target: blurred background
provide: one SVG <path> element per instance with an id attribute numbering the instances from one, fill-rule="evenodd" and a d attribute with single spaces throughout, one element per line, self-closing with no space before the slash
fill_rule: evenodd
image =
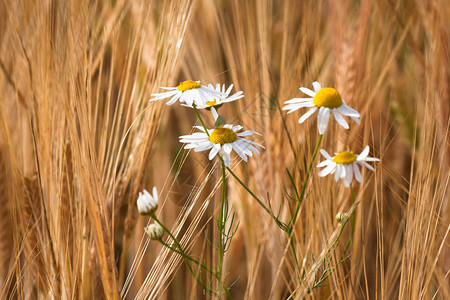
<path id="1" fill-rule="evenodd" d="M 315 118 L 300 125 L 297 121 L 306 108 L 287 116 L 281 109 L 285 100 L 305 96 L 297 89 L 318 80 L 324 86 L 335 87 L 349 105 L 361 113 L 361 126 L 350 123 L 350 130 L 344 130 L 332 119 L 320 147 L 331 153 L 348 150 L 359 153 L 369 144 L 371 156 L 380 158 L 375 173 L 365 170 L 363 184 L 354 183 L 357 202 L 355 233 L 348 258 L 339 263 L 351 230 L 346 227 L 340 244 L 328 254 L 329 245 L 340 229 L 334 215 L 351 209 L 350 190 L 330 177 L 319 178 L 314 167 L 296 226 L 294 241 L 300 266 L 289 256 L 288 239 L 272 220 L 230 175 L 227 195 L 240 226 L 224 259 L 232 296 L 237 299 L 444 299 L 450 299 L 449 196 L 450 165 L 449 146 L 450 78 L 449 42 L 450 6 L 446 0 L 426 1 L 363 0 L 359 1 L 196 0 L 188 1 L 128 0 L 100 1 L 5 0 L 0 3 L 0 288 L 1 299 L 208 299 L 178 256 L 145 237 L 144 230 L 150 219 L 138 215 L 136 202 L 139 191 L 157 186 L 160 193 L 159 218 L 172 230 L 191 255 L 212 265 L 216 256 L 211 245 L 217 237 L 213 215 L 218 214 L 220 197 L 220 165 L 205 154 L 184 151 L 177 137 L 190 133 L 197 120 L 193 110 L 179 105 L 165 106 L 165 101 L 149 102 L 151 93 L 161 92 L 160 86 L 176 86 L 183 80 L 231 84 L 246 97 L 220 109 L 228 123 L 240 124 L 263 135 L 257 141 L 266 147 L 262 154 L 242 163 L 235 155 L 231 168 L 262 199 L 270 198 L 273 207 L 280 210 L 280 218 L 288 221 L 296 204 L 287 196 L 294 194 L 286 169 L 301 187 L 318 137 Z M 311 288 L 327 267 L 334 268 L 321 287 Z M 210 129 L 214 124 L 209 111 L 200 112 Z M 297 270 L 306 276 L 300 281 Z"/>

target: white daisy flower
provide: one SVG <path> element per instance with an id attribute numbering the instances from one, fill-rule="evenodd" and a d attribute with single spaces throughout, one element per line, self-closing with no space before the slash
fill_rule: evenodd
<path id="1" fill-rule="evenodd" d="M 324 134 L 327 128 L 329 119 L 331 114 L 332 113 L 339 124 L 346 129 L 350 127 L 341 115 L 350 116 L 359 126 L 360 122 L 359 119 L 360 115 L 357 111 L 347 106 L 336 89 L 326 87 L 321 89 L 321 86 L 317 81 L 313 83 L 314 91 L 300 86 L 300 90 L 307 95 L 314 98 L 294 98 L 285 102 L 286 106 L 283 107 L 283 110 L 288 110 L 288 114 L 293 112 L 303 107 L 312 107 L 309 111 L 300 117 L 298 121 L 299 123 L 303 123 L 304 121 L 318 110 L 318 129 L 320 134 Z"/>
<path id="2" fill-rule="evenodd" d="M 214 129 L 208 129 L 208 135 L 202 126 L 194 126 L 202 132 L 196 132 L 191 135 L 185 135 L 180 137 L 180 142 L 188 144 L 183 148 L 188 149 L 193 149 L 197 152 L 204 151 L 211 149 L 209 153 L 209 160 L 212 160 L 218 153 L 223 157 L 225 165 L 228 167 L 231 162 L 230 154 L 233 149 L 246 163 L 248 160 L 247 156 L 252 156 L 252 151 L 258 154 L 260 154 L 259 150 L 254 146 L 264 147 L 258 143 L 242 138 L 248 136 L 255 134 L 262 135 L 250 130 L 237 133 L 243 128 L 240 124 L 235 126 L 229 124 L 224 125 Z M 217 113 L 214 108 L 212 111 L 216 120 L 217 118 Z"/>
<path id="3" fill-rule="evenodd" d="M 153 240 L 159 240 L 163 237 L 164 233 L 164 229 L 158 224 L 152 224 L 144 228 L 145 233 Z"/>
<path id="4" fill-rule="evenodd" d="M 366 146 L 362 153 L 356 156 L 351 150 L 350 152 L 346 151 L 337 154 L 332 158 L 324 149 L 320 150 L 321 154 L 327 159 L 318 164 L 317 167 L 326 167 L 320 171 L 318 175 L 321 177 L 335 173 L 334 178 L 336 182 L 341 178 L 344 182 L 345 186 L 348 187 L 353 179 L 353 173 L 357 181 L 361 183 L 363 179 L 359 169 L 358 165 L 363 166 L 367 168 L 372 171 L 375 169 L 366 162 L 373 161 L 379 161 L 378 158 L 367 157 L 369 153 L 369 146 Z"/>
<path id="5" fill-rule="evenodd" d="M 213 89 L 200 84 L 200 81 L 187 80 L 182 82 L 176 87 L 160 87 L 166 90 L 169 92 L 157 93 L 150 95 L 156 98 L 150 99 L 150 101 L 155 101 L 167 98 L 172 98 L 165 104 L 170 105 L 174 104 L 178 100 L 187 104 L 186 106 L 192 107 L 194 103 L 199 106 L 204 106 L 206 102 L 215 100 L 213 98 L 219 98 L 224 96 L 224 94 Z"/>
<path id="6" fill-rule="evenodd" d="M 199 104 L 198 103 L 197 108 L 201 109 L 205 108 L 208 109 L 215 108 L 219 108 L 225 103 L 235 101 L 244 97 L 243 92 L 241 91 L 237 92 L 230 96 L 231 91 L 233 87 L 233 83 L 227 88 L 229 89 L 225 89 L 225 84 L 223 84 L 221 88 L 220 84 L 216 84 L 216 86 L 214 89 L 213 85 L 209 84 L 208 88 L 212 89 L 219 93 L 223 94 L 223 96 L 221 97 L 216 97 L 208 101 L 201 105 Z M 182 106 L 190 106 L 186 104 Z"/>
<path id="7" fill-rule="evenodd" d="M 143 193 L 139 193 L 139 196 L 137 202 L 137 206 L 140 214 L 145 215 L 149 215 L 155 211 L 157 211 L 156 210 L 158 206 L 158 195 L 156 187 L 153 187 L 153 195 L 151 195 L 148 191 L 144 189 Z"/>

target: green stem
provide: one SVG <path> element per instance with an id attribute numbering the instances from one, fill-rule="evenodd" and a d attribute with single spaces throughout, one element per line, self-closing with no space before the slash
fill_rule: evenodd
<path id="1" fill-rule="evenodd" d="M 351 235 L 349 240 L 344 250 L 344 254 L 346 253 L 349 247 L 353 237 L 355 229 L 356 219 L 356 208 L 354 191 L 351 182 L 350 187 L 351 194 L 352 200 L 352 208 L 353 206 L 352 218 Z"/>
<path id="2" fill-rule="evenodd" d="M 159 224 L 163 229 L 170 237 L 173 241 L 176 247 L 183 253 L 185 253 L 184 250 L 181 245 L 175 237 L 165 225 L 161 222 L 159 220 L 153 212 L 150 216 L 155 220 L 155 222 Z M 191 266 L 185 257 L 184 255 L 183 257 L 184 259 L 186 264 L 191 271 L 192 273 L 193 271 L 191 267 Z"/>
<path id="3" fill-rule="evenodd" d="M 297 218 L 304 196 L 309 178 L 316 156 L 318 152 L 319 147 L 322 140 L 323 136 L 324 135 L 320 134 L 314 151 L 308 169 L 305 180 L 304 181 L 301 192 L 297 201 L 296 209 L 293 215 L 291 220 L 288 224 L 287 228 L 287 232 L 289 236 L 289 240 L 290 246 L 296 265 L 299 266 L 299 264 L 296 253 L 293 236 L 295 222 Z"/>
<path id="4" fill-rule="evenodd" d="M 289 224 L 290 230 L 289 234 L 291 235 L 292 233 L 293 227 L 295 226 L 295 222 L 297 218 L 300 208 L 301 204 L 302 204 L 308 181 L 316 155 L 317 155 L 320 144 L 324 135 L 320 134 L 317 143 L 311 160 L 309 166 L 302 188 L 300 195 L 298 199 L 296 209 L 291 220 Z"/>
<path id="5" fill-rule="evenodd" d="M 215 276 L 216 276 L 216 273 L 200 262 L 188 255 L 183 251 L 178 250 L 170 245 L 166 243 L 160 239 L 159 242 L 166 247 L 171 250 L 177 253 L 183 257 L 195 263 L 207 271 L 211 274 Z"/>
<path id="6" fill-rule="evenodd" d="M 210 136 L 208 130 L 205 125 L 196 106 L 196 104 L 193 104 L 193 106 L 194 110 L 206 133 L 208 137 Z"/>
<path id="7" fill-rule="evenodd" d="M 219 283 L 223 288 L 228 297 L 231 299 L 232 297 L 228 289 L 222 281 L 222 272 L 224 253 L 224 245 L 223 234 L 225 226 L 225 219 L 228 213 L 228 206 L 226 202 L 226 183 L 225 164 L 222 157 L 219 155 L 217 155 L 221 161 L 222 181 L 222 189 L 221 202 L 220 215 L 218 220 L 219 238 L 219 247 L 218 251 L 219 253 L 218 264 L 218 268 L 216 276 L 217 280 L 218 278 Z M 205 131 L 208 137 L 210 136 L 205 124 L 194 102 L 193 107 L 195 112 Z M 225 209 L 225 214 L 223 213 Z"/>
<path id="8" fill-rule="evenodd" d="M 227 213 L 227 208 L 228 206 L 226 202 L 226 182 L 225 165 L 223 160 L 221 157 L 221 163 L 222 185 L 222 191 L 221 198 L 220 213 L 219 218 L 217 222 L 219 233 L 218 260 L 218 272 L 219 280 L 221 283 L 222 277 L 222 272 L 224 253 L 224 238 L 223 234 L 225 226 L 225 220 Z"/>
<path id="9" fill-rule="evenodd" d="M 173 241 L 176 246 L 184 253 L 184 251 L 182 247 L 177 240 L 166 226 L 161 222 L 159 220 L 153 212 L 150 216 L 155 220 L 155 222 L 159 224 L 163 229 L 170 237 Z"/>
<path id="10" fill-rule="evenodd" d="M 232 175 L 245 190 L 255 199 L 258 203 L 274 220 L 281 229 L 285 231 L 287 230 L 286 225 L 287 224 L 282 223 L 272 212 L 267 206 L 265 206 L 263 202 L 246 186 L 232 170 L 228 167 L 227 168 L 228 172 Z"/>
<path id="11" fill-rule="evenodd" d="M 173 241 L 175 245 L 183 255 L 182 256 L 184 261 L 192 275 L 196 280 L 202 287 L 202 288 L 206 290 L 206 288 L 197 277 L 197 275 L 190 264 L 188 258 L 187 260 L 188 255 L 185 254 L 184 250 L 181 245 L 173 235 L 163 223 L 159 221 L 159 220 L 153 212 L 150 216 L 155 220 L 155 222 L 159 224 L 163 229 L 170 237 Z"/>
<path id="12" fill-rule="evenodd" d="M 328 252 L 336 245 L 342 234 L 346 224 L 347 224 L 348 221 L 345 221 L 344 223 L 340 225 L 341 227 L 339 232 L 338 235 L 330 248 L 329 250 L 328 248 Z"/>

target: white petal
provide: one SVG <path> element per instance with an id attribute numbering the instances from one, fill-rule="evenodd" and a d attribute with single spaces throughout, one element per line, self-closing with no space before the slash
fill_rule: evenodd
<path id="1" fill-rule="evenodd" d="M 228 154 L 224 153 L 223 156 L 225 166 L 229 167 L 228 166 L 230 165 L 231 161 L 230 154 Z"/>
<path id="2" fill-rule="evenodd" d="M 223 85 L 223 92 L 225 92 L 225 94 L 228 94 L 226 95 L 230 94 L 231 91 L 233 87 L 233 84 L 231 84 L 227 90 L 226 89 L 226 93 L 225 90 L 225 85 Z"/>
<path id="3" fill-rule="evenodd" d="M 312 108 L 307 112 L 303 115 L 301 116 L 298 122 L 301 124 L 302 123 L 309 117 L 314 113 L 317 111 L 317 107 L 314 107 Z"/>
<path id="4" fill-rule="evenodd" d="M 144 188 L 143 193 L 147 198 L 152 196 L 151 195 L 151 194 L 145 189 Z"/>
<path id="5" fill-rule="evenodd" d="M 241 151 L 240 147 L 236 143 L 232 143 L 233 150 L 245 161 L 247 161 L 247 158 L 245 154 Z"/>
<path id="6" fill-rule="evenodd" d="M 211 107 L 211 112 L 214 118 L 214 120 L 217 120 L 218 116 L 218 114 L 215 108 L 213 107 Z"/>
<path id="7" fill-rule="evenodd" d="M 324 134 L 326 131 L 328 125 L 330 114 L 330 109 L 325 107 L 321 107 L 318 114 L 318 129 L 320 134 Z"/>
<path id="8" fill-rule="evenodd" d="M 196 139 L 198 140 L 194 139 L 187 138 L 184 138 L 180 139 L 181 144 L 182 143 L 195 144 L 206 142 L 208 141 L 205 139 Z"/>
<path id="9" fill-rule="evenodd" d="M 365 162 L 361 161 L 358 161 L 359 164 L 363 166 L 372 171 L 375 171 L 375 169 L 371 166 Z"/>
<path id="10" fill-rule="evenodd" d="M 244 96 L 242 91 L 240 91 L 230 96 L 225 99 L 220 100 L 218 103 L 225 103 L 230 102 L 243 98 Z"/>
<path id="11" fill-rule="evenodd" d="M 252 135 L 256 134 L 258 135 L 262 135 L 258 133 L 250 130 L 248 130 L 243 132 L 237 133 L 237 136 L 243 137 Z"/>
<path id="12" fill-rule="evenodd" d="M 358 112 L 344 103 L 338 108 L 341 114 L 352 117 L 360 117 L 360 116 L 359 112 Z"/>
<path id="13" fill-rule="evenodd" d="M 206 102 L 213 100 L 211 96 L 203 90 L 201 89 L 195 89 L 193 93 L 194 96 L 193 97 L 194 102 L 199 105 L 202 106 L 206 104 Z"/>
<path id="14" fill-rule="evenodd" d="M 341 164 L 340 167 L 340 172 L 339 177 L 340 179 L 344 179 L 347 173 L 347 171 L 345 167 L 345 165 Z"/>
<path id="15" fill-rule="evenodd" d="M 353 177 L 353 169 L 351 164 L 347 165 L 345 165 L 346 175 L 344 179 L 344 183 L 347 187 L 351 184 Z"/>
<path id="16" fill-rule="evenodd" d="M 260 144 L 250 140 L 239 138 L 239 141 L 243 141 L 247 144 L 251 144 L 262 148 L 265 149 L 265 147 Z"/>
<path id="17" fill-rule="evenodd" d="M 294 98 L 289 100 L 288 100 L 283 103 L 288 104 L 292 104 L 299 103 L 310 102 L 312 103 L 313 98 Z"/>
<path id="18" fill-rule="evenodd" d="M 182 102 L 186 103 L 187 106 L 192 107 L 194 102 L 193 101 L 192 97 L 189 95 L 185 95 L 185 93 L 183 93 L 180 98 L 180 102 Z"/>
<path id="19" fill-rule="evenodd" d="M 255 147 L 254 146 L 249 144 L 250 145 L 246 145 L 250 150 L 258 154 L 260 154 L 260 151 Z"/>
<path id="20" fill-rule="evenodd" d="M 171 98 L 172 99 L 165 104 L 167 105 L 172 105 L 181 97 L 182 93 L 179 93 L 175 95 Z"/>
<path id="21" fill-rule="evenodd" d="M 353 169 L 355 176 L 356 180 L 361 183 L 363 180 L 363 178 L 361 174 L 357 163 L 353 163 L 352 166 L 353 164 Z"/>
<path id="22" fill-rule="evenodd" d="M 190 149 L 195 148 L 199 145 L 195 144 L 188 144 L 184 146 L 184 149 Z"/>
<path id="23" fill-rule="evenodd" d="M 214 146 L 214 143 L 210 142 L 204 142 L 206 143 L 198 144 L 198 147 L 194 149 L 195 152 L 199 152 L 203 151 L 208 150 Z"/>
<path id="24" fill-rule="evenodd" d="M 358 117 L 350 117 L 351 119 L 359 125 L 360 125 L 360 119 L 359 121 Z"/>
<path id="25" fill-rule="evenodd" d="M 299 88 L 302 92 L 312 97 L 314 97 L 316 93 L 313 91 L 307 88 L 303 87 L 302 87 L 300 88 Z"/>
<path id="26" fill-rule="evenodd" d="M 287 113 L 289 113 L 304 107 L 314 107 L 315 105 L 314 103 L 310 102 L 301 102 L 303 103 L 299 103 L 289 104 L 283 107 L 282 110 L 291 110 L 291 111 Z"/>
<path id="27" fill-rule="evenodd" d="M 201 90 L 204 93 L 208 95 L 209 95 L 210 98 L 222 98 L 226 96 L 225 94 L 210 88 L 206 87 L 207 86 L 203 86 L 197 90 Z"/>
<path id="28" fill-rule="evenodd" d="M 380 161 L 378 158 L 368 157 L 364 160 L 367 161 Z"/>
<path id="29" fill-rule="evenodd" d="M 223 150 L 225 153 L 230 154 L 232 150 L 232 145 L 228 143 L 226 144 L 225 144 L 222 146 Z"/>
<path id="30" fill-rule="evenodd" d="M 320 149 L 320 153 L 328 160 L 332 161 L 333 159 L 328 153 L 328 152 L 323 149 Z"/>
<path id="31" fill-rule="evenodd" d="M 286 113 L 289 114 L 297 110 L 298 109 L 294 108 L 290 110 Z"/>
<path id="32" fill-rule="evenodd" d="M 158 200 L 158 194 L 156 186 L 154 186 L 152 191 L 153 195 L 153 197 L 157 202 Z"/>
<path id="33" fill-rule="evenodd" d="M 339 164 L 337 164 L 336 167 L 334 178 L 334 179 L 336 183 L 339 179 L 341 171 L 341 167 L 343 167 Z"/>
<path id="34" fill-rule="evenodd" d="M 212 160 L 216 155 L 219 151 L 221 147 L 220 144 L 215 144 L 212 148 L 209 154 L 209 160 Z"/>
<path id="35" fill-rule="evenodd" d="M 252 153 L 251 152 L 247 147 L 244 141 L 243 140 L 239 140 L 233 143 L 233 144 L 237 145 L 239 148 L 245 155 L 252 156 Z"/>
<path id="36" fill-rule="evenodd" d="M 367 156 L 368 156 L 370 149 L 369 145 L 367 145 L 361 153 L 357 157 L 357 161 L 364 161 Z"/>
<path id="37" fill-rule="evenodd" d="M 321 89 L 321 85 L 316 81 L 312 83 L 313 87 L 315 92 L 317 92 Z"/>
<path id="38" fill-rule="evenodd" d="M 335 170 L 336 166 L 336 164 L 335 163 L 332 163 L 330 164 L 325 168 L 318 173 L 319 177 L 323 177 L 329 174 L 334 170 Z"/>
<path id="39" fill-rule="evenodd" d="M 349 125 L 348 124 L 344 119 L 339 113 L 337 109 L 333 109 L 333 113 L 336 120 L 343 128 L 348 129 L 349 129 Z"/>
<path id="40" fill-rule="evenodd" d="M 316 166 L 319 167 L 324 167 L 330 164 L 331 162 L 328 160 L 326 160 L 321 162 Z"/>
<path id="41" fill-rule="evenodd" d="M 198 132 L 200 133 L 195 133 L 191 135 L 187 135 L 181 136 L 179 138 L 181 143 L 189 143 L 193 142 L 195 143 L 207 141 L 209 140 L 205 133 L 202 133 Z"/>
<path id="42" fill-rule="evenodd" d="M 160 93 L 155 93 L 150 95 L 153 97 L 156 97 L 152 99 L 150 99 L 150 101 L 154 101 L 171 97 L 179 92 L 178 90 L 174 90 L 172 91 Z"/>
<path id="43" fill-rule="evenodd" d="M 235 132 L 236 132 L 242 129 L 244 127 L 240 125 L 236 125 L 231 129 Z"/>

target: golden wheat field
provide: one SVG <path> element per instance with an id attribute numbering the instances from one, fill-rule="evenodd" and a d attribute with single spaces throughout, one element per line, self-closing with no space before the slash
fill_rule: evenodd
<path id="1" fill-rule="evenodd" d="M 0 2 L 0 299 L 450 299 L 450 4 L 448 0 L 178 0 L 4 0 Z"/>

